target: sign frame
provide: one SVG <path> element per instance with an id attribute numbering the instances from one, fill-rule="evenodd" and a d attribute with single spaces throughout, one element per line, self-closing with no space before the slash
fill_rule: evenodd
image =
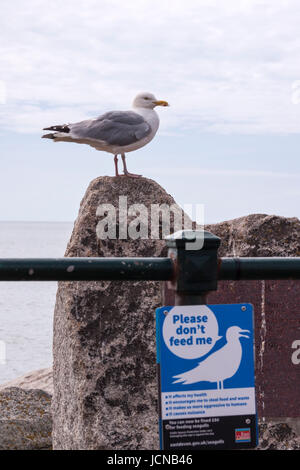
<path id="1" fill-rule="evenodd" d="M 258 442 L 258 432 L 255 391 L 254 358 L 254 319 L 252 304 L 237 304 L 194 305 L 184 306 L 164 306 L 156 309 L 157 368 L 158 372 L 160 449 L 165 450 L 236 449 L 255 448 Z M 229 377 L 232 372 L 226 372 L 226 364 L 232 364 L 237 356 L 236 349 L 240 343 L 241 355 L 233 374 Z M 217 364 L 216 370 L 212 367 L 213 361 Z M 206 340 L 210 348 L 204 345 Z M 217 380 L 221 375 L 224 380 Z M 197 379 L 202 375 L 202 380 Z"/>

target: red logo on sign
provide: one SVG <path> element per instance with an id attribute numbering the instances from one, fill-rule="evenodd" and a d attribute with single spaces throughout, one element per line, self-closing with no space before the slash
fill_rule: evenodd
<path id="1" fill-rule="evenodd" d="M 250 428 L 244 428 L 240 429 L 236 429 L 235 432 L 235 442 L 250 442 L 251 440 L 251 435 Z"/>

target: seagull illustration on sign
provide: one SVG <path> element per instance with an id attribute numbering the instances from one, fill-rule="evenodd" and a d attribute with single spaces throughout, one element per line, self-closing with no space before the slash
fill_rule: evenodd
<path id="1" fill-rule="evenodd" d="M 223 389 L 223 381 L 234 376 L 239 369 L 242 357 L 242 347 L 240 341 L 241 336 L 249 339 L 250 330 L 243 330 L 238 326 L 232 326 L 227 329 L 226 334 L 226 344 L 220 349 L 213 353 L 203 361 L 196 367 L 188 371 L 172 377 L 177 380 L 172 383 L 182 383 L 182 385 L 191 384 L 203 381 L 213 382 L 217 382 L 217 389 Z"/>

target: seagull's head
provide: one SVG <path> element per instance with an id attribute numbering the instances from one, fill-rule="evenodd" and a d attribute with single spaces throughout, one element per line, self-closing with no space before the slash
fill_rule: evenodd
<path id="1" fill-rule="evenodd" d="M 169 104 L 165 101 L 161 100 L 157 100 L 155 96 L 151 93 L 147 92 L 143 92 L 138 94 L 135 98 L 133 102 L 133 107 L 136 108 L 143 108 L 154 109 L 154 107 L 159 106 L 169 106 Z"/>
<path id="2" fill-rule="evenodd" d="M 244 330 L 237 326 L 233 326 L 229 328 L 228 329 L 226 333 L 226 340 L 229 341 L 235 340 L 241 338 L 239 337 L 244 337 L 249 339 L 250 331 L 248 330 Z"/>

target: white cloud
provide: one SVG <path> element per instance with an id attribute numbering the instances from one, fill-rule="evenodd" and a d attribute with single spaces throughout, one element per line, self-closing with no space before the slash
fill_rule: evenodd
<path id="1" fill-rule="evenodd" d="M 138 90 L 149 90 L 171 102 L 172 107 L 162 117 L 162 132 L 170 133 L 192 128 L 221 133 L 294 133 L 300 130 L 300 107 L 294 105 L 292 84 L 300 79 L 299 64 L 299 0 L 246 0 L 239 2 L 232 0 L 173 0 L 172 4 L 166 0 L 133 0 L 126 2 L 119 0 L 52 1 L 35 0 L 17 1 L 2 5 L 0 25 L 3 38 L 0 49 L 1 80 L 7 84 L 7 101 L 0 109 L 0 122 L 3 127 L 24 132 L 37 132 L 45 125 L 58 122 L 72 121 L 99 114 L 108 109 L 127 107 Z"/>
<path id="2" fill-rule="evenodd" d="M 4 104 L 6 101 L 6 86 L 5 82 L 1 81 L 0 82 L 0 104 Z"/>

